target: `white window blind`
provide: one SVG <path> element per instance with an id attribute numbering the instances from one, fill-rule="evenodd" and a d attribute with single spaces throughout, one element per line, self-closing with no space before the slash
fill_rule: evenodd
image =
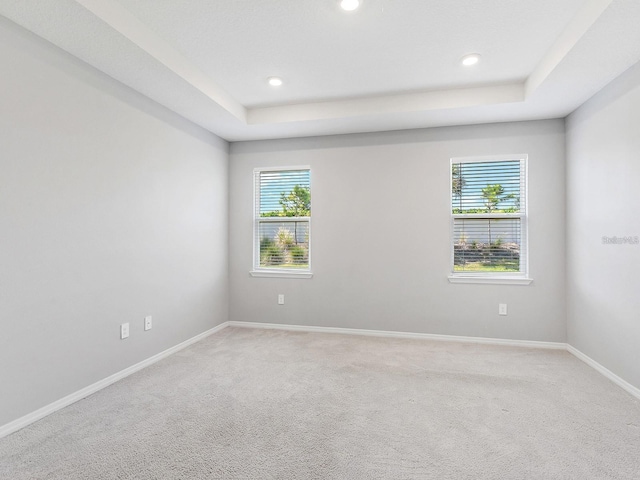
<path id="1" fill-rule="evenodd" d="M 310 168 L 291 168 L 284 169 L 254 170 L 255 199 L 254 222 L 254 270 L 275 271 L 308 272 L 310 268 L 310 234 L 311 212 Z"/>
<path id="2" fill-rule="evenodd" d="M 453 275 L 492 276 L 527 276 L 527 252 L 526 155 L 497 160 L 472 158 L 451 159 L 451 208 L 452 238 L 451 251 Z"/>

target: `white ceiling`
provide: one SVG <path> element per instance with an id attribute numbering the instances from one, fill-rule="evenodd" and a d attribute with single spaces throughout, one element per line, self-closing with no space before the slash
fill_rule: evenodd
<path id="1" fill-rule="evenodd" d="M 0 0 L 1 14 L 116 79 L 229 141 L 389 130 L 489 122 L 564 117 L 627 68 L 640 60 L 640 0 L 364 0 L 357 12 L 342 12 L 336 0 Z M 481 62 L 473 67 L 462 67 L 461 56 L 475 52 L 482 54 Z M 265 82 L 272 75 L 282 76 L 285 84 L 277 89 Z"/>

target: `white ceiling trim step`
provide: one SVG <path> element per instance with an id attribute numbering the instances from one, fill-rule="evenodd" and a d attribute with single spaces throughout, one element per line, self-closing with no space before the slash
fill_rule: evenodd
<path id="1" fill-rule="evenodd" d="M 262 124 L 294 122 L 343 118 L 349 118 L 368 115 L 417 112 L 520 102 L 524 101 L 524 83 L 503 85 L 442 90 L 334 101 L 301 104 L 295 105 L 254 108 L 248 110 L 248 123 L 253 125 Z"/>
<path id="2" fill-rule="evenodd" d="M 524 84 L 514 84 L 419 92 L 341 100 L 284 105 L 248 109 L 239 103 L 189 60 L 149 28 L 123 6 L 112 0 L 74 0 L 82 6 L 195 88 L 211 99 L 246 125 L 257 125 L 359 117 L 366 115 L 374 115 L 426 111 L 525 102 L 544 82 L 614 0 L 589 0 L 577 14 L 528 78 Z"/>
<path id="3" fill-rule="evenodd" d="M 544 40 L 544 45 L 517 75 L 475 77 L 483 69 L 504 68 L 504 64 L 482 63 L 478 71 L 458 69 L 453 77 L 460 81 L 429 83 L 430 77 L 425 72 L 424 87 L 401 88 L 400 83 L 389 82 L 389 88 L 374 90 L 381 93 L 355 96 L 334 88 L 331 93 L 302 96 L 300 101 L 288 101 L 267 86 L 255 72 L 247 84 L 271 100 L 247 106 L 220 84 L 217 72 L 234 67 L 224 55 L 219 64 L 197 54 L 208 46 L 197 42 L 198 34 L 184 44 L 175 42 L 197 15 L 215 14 L 220 8 L 236 28 L 246 26 L 242 2 L 144 0 L 0 0 L 0 13 L 14 22 L 195 123 L 230 141 L 310 136 L 564 117 L 627 68 L 640 60 L 640 35 L 636 26 L 640 13 L 640 0 L 546 0 L 547 7 L 556 1 L 571 6 L 561 25 L 556 25 L 551 37 L 545 30 L 544 15 L 537 15 L 539 38 L 527 33 L 525 45 Z M 309 20 L 303 13 L 321 3 L 332 3 L 337 0 L 306 0 L 304 9 L 302 0 L 279 0 L 269 4 L 265 30 L 270 31 L 287 18 Z M 372 43 L 381 18 L 337 16 L 333 12 L 323 20 L 339 22 L 333 26 L 367 36 Z M 294 74 L 315 58 L 294 49 L 289 68 Z M 382 48 L 387 61 L 409 41 L 405 38 Z M 249 59 L 254 54 L 257 37 L 240 45 Z M 522 0 L 522 10 L 514 9 L 509 15 L 527 12 L 540 0 Z M 459 53 L 448 52 L 449 63 L 440 65 L 454 71 Z M 148 19 L 134 8 L 138 1 L 153 14 Z M 209 33 L 208 42 L 216 38 L 217 31 L 208 31 L 206 17 L 198 25 Z M 395 22 L 402 21 L 402 9 L 388 9 Z M 300 29 L 278 36 L 283 43 L 291 35 L 303 35 Z M 453 15 L 444 4 L 438 12 L 448 18 Z M 502 45 L 491 36 L 489 44 L 499 51 Z M 470 36 L 483 38 L 483 26 Z M 382 60 L 379 67 L 390 75 L 390 69 Z M 264 74 L 289 73 L 267 68 Z M 406 4 L 419 5 L 422 0 L 407 0 Z M 304 93 L 306 86 L 303 80 L 297 87 Z M 325 91 L 316 85 L 310 91 Z M 299 9 L 290 13 L 288 4 Z M 426 85 L 441 85 L 436 90 Z M 494 7 L 503 0 L 493 0 Z M 235 74 L 243 79 L 244 71 Z"/>
<path id="4" fill-rule="evenodd" d="M 595 23 L 600 18 L 604 12 L 611 4 L 614 0 L 590 0 L 583 6 L 549 50 L 542 60 L 528 78 L 525 84 L 525 95 L 528 99 L 535 91 L 549 76 L 554 70 L 577 44 L 584 35 Z"/>
<path id="5" fill-rule="evenodd" d="M 219 105 L 238 119 L 246 123 L 247 112 L 244 106 L 240 104 L 172 46 L 157 35 L 127 10 L 117 3 L 110 0 L 74 0 L 96 16 L 187 82 Z"/>

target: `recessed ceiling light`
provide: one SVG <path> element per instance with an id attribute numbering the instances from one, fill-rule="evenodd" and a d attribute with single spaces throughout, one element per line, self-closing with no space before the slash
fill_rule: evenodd
<path id="1" fill-rule="evenodd" d="M 479 62 L 480 56 L 479 54 L 470 54 L 463 57 L 461 61 L 463 65 L 467 66 L 471 66 L 476 64 Z"/>
<path id="2" fill-rule="evenodd" d="M 360 0 L 341 0 L 340 5 L 343 10 L 348 11 L 352 11 L 357 9 L 360 5 Z"/>
<path id="3" fill-rule="evenodd" d="M 274 86 L 274 87 L 281 86 L 283 83 L 282 79 L 278 77 L 269 77 L 268 80 L 269 85 Z"/>

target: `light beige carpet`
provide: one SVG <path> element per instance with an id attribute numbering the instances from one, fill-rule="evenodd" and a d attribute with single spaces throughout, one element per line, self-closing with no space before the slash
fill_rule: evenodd
<path id="1" fill-rule="evenodd" d="M 640 479 L 640 402 L 566 352 L 426 341 L 229 328 L 0 441 L 0 479 L 439 479 Z"/>

